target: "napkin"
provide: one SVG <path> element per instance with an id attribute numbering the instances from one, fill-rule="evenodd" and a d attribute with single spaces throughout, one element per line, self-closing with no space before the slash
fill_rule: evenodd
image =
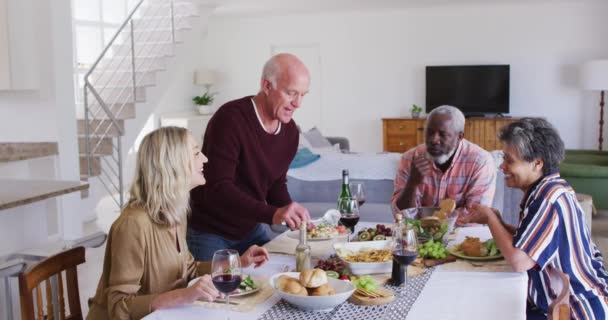
<path id="1" fill-rule="evenodd" d="M 326 212 L 321 218 L 317 219 L 311 221 L 313 224 L 318 225 L 322 223 L 332 225 L 338 225 L 338 221 L 339 221 L 341 216 L 340 212 L 336 209 L 330 209 L 326 211 Z"/>

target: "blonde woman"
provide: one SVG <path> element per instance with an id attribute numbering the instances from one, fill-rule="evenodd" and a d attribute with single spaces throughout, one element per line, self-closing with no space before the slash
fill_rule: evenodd
<path id="1" fill-rule="evenodd" d="M 205 275 L 191 287 L 185 287 L 189 280 L 197 276 L 198 265 L 189 251 L 185 239 L 190 189 L 205 183 L 203 167 L 207 160 L 191 135 L 186 129 L 174 127 L 163 127 L 148 134 L 142 141 L 137 157 L 137 165 L 134 180 L 130 190 L 130 199 L 119 217 L 111 226 L 105 253 L 103 269 L 95 297 L 90 300 L 90 311 L 86 319 L 140 319 L 155 310 L 189 303 L 199 299 L 212 300 L 219 296 L 209 275 Z M 269 258 L 265 249 L 253 245 L 241 258 L 242 266 L 254 265 L 259 266 Z"/>

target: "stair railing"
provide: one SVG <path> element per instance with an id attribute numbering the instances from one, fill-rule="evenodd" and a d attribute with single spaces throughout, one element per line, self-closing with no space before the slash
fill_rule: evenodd
<path id="1" fill-rule="evenodd" d="M 145 76 L 145 72 L 151 70 L 155 62 L 163 57 L 160 53 L 168 46 L 172 46 L 176 42 L 175 35 L 175 25 L 181 18 L 175 16 L 174 0 L 168 0 L 166 4 L 158 4 L 156 10 L 152 12 L 155 6 L 141 7 L 144 0 L 140 0 L 135 6 L 98 57 L 84 77 L 83 99 L 84 105 L 85 155 L 86 160 L 87 178 L 92 176 L 91 162 L 92 158 L 99 158 L 98 163 L 101 172 L 98 177 L 102 185 L 120 209 L 124 206 L 123 157 L 121 137 L 124 133 L 124 128 L 119 122 L 118 117 L 128 104 L 135 104 L 137 100 L 137 93 L 138 85 L 144 77 L 138 77 L 138 72 Z M 154 32 L 163 29 L 163 22 L 170 24 L 170 31 L 166 39 L 158 37 L 150 46 L 146 41 L 150 40 Z M 110 155 L 105 155 L 101 149 L 104 141 L 110 141 Z M 128 27 L 128 38 L 124 37 L 122 47 L 117 46 L 117 37 L 126 33 Z M 121 73 L 123 63 L 129 63 L 128 69 L 130 73 L 128 77 Z M 110 60 L 110 51 L 114 48 L 112 55 L 120 57 L 118 63 L 114 60 Z M 136 27 L 134 18 L 136 14 L 142 18 Z M 165 8 L 168 3 L 170 11 L 167 17 Z M 127 43 L 129 44 L 128 52 L 124 55 L 124 50 Z M 113 81 L 117 82 L 116 89 L 111 88 Z M 138 57 L 148 57 L 139 62 Z M 108 61 L 107 65 L 99 64 L 103 61 Z M 141 30 L 136 37 L 136 28 Z M 131 84 L 123 84 L 126 79 Z M 157 18 L 156 25 L 151 23 Z M 146 17 L 153 17 L 153 19 L 143 19 Z"/>

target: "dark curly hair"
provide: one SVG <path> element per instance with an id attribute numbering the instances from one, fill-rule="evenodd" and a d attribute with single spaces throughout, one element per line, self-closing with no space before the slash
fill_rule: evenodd
<path id="1" fill-rule="evenodd" d="M 500 131 L 498 135 L 499 140 L 504 143 L 509 144 L 515 147 L 523 160 L 530 162 L 536 159 L 540 159 L 544 161 L 543 174 L 546 175 L 553 171 L 559 170 L 559 166 L 565 155 L 564 143 L 556 129 L 545 118 L 535 118 L 530 117 L 523 118 L 504 127 Z"/>

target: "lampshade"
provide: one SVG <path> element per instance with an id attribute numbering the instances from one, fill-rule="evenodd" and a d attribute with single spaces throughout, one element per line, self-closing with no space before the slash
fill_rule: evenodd
<path id="1" fill-rule="evenodd" d="M 583 89 L 588 90 L 608 90 L 608 60 L 592 60 L 584 63 L 581 69 L 581 85 Z"/>
<path id="2" fill-rule="evenodd" d="M 213 85 L 216 79 L 215 74 L 216 73 L 211 70 L 207 69 L 200 69 L 195 71 L 194 76 L 194 84 L 203 86 L 207 85 Z"/>

